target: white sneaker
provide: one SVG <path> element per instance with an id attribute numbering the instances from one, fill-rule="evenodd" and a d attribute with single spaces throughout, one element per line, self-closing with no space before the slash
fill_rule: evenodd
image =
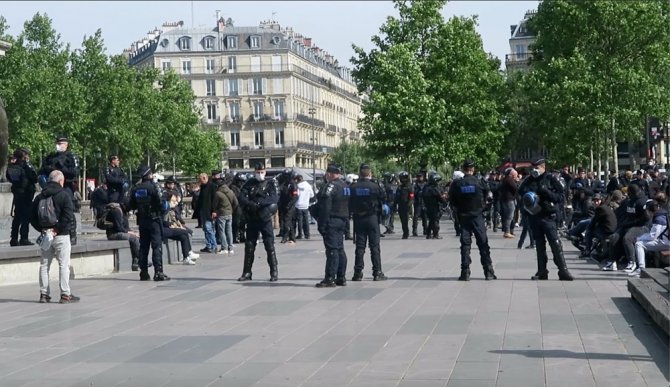
<path id="1" fill-rule="evenodd" d="M 188 257 L 190 259 L 193 261 L 195 261 L 200 258 L 200 255 L 192 251 L 190 251 Z"/>
<path id="2" fill-rule="evenodd" d="M 625 268 L 624 271 L 628 273 L 629 273 L 635 270 L 637 265 L 633 262 L 629 262 Z"/>
<path id="3" fill-rule="evenodd" d="M 196 262 L 187 257 L 188 258 L 185 258 L 182 262 L 183 265 L 195 265 L 196 263 Z"/>
<path id="4" fill-rule="evenodd" d="M 617 265 L 615 261 L 613 261 L 609 263 L 604 267 L 601 269 L 604 271 L 617 271 Z"/>
<path id="5" fill-rule="evenodd" d="M 628 276 L 633 277 L 637 277 L 639 278 L 641 274 L 641 270 L 642 269 L 638 268 L 634 270 L 630 272 L 629 272 Z"/>
<path id="6" fill-rule="evenodd" d="M 228 250 L 228 254 L 231 255 L 235 254 L 234 253 L 234 251 L 235 250 L 232 249 Z"/>
<path id="7" fill-rule="evenodd" d="M 226 250 L 222 248 L 219 250 L 218 250 L 217 254 L 221 255 L 226 254 L 227 254 L 227 250 Z"/>

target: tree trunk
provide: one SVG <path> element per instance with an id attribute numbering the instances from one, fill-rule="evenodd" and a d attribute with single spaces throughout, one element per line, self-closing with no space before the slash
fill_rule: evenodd
<path id="1" fill-rule="evenodd" d="M 612 118 L 612 144 L 613 158 L 614 170 L 617 175 L 618 175 L 619 171 L 618 166 L 618 147 L 616 139 L 615 120 L 615 118 Z"/>

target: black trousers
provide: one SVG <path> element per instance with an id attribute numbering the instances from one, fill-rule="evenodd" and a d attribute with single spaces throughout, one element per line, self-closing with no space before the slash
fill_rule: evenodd
<path id="1" fill-rule="evenodd" d="M 534 240 L 537 254 L 538 273 L 546 273 L 548 258 L 546 250 L 546 244 L 548 243 L 552 252 L 554 262 L 559 269 L 567 269 L 563 255 L 562 245 L 557 232 L 556 215 L 551 215 L 543 216 L 529 216 L 529 222 Z"/>
<path id="2" fill-rule="evenodd" d="M 282 236 L 282 240 L 295 241 L 295 224 L 294 220 L 296 211 L 294 206 L 291 209 L 280 211 L 279 215 L 280 229 L 280 235 Z"/>
<path id="3" fill-rule="evenodd" d="M 439 223 L 442 213 L 438 207 L 434 209 L 427 209 L 428 224 L 428 228 L 426 234 L 426 235 L 431 236 L 438 236 L 440 228 Z"/>
<path id="4" fill-rule="evenodd" d="M 138 222 L 140 237 L 140 247 L 139 266 L 142 271 L 146 271 L 148 268 L 148 261 L 149 247 L 152 251 L 152 261 L 154 269 L 156 273 L 163 272 L 162 255 L 162 243 L 163 239 L 162 230 L 162 225 L 160 219 L 157 218 L 139 217 Z"/>
<path id="5" fill-rule="evenodd" d="M 412 227 L 413 233 L 417 233 L 419 219 L 421 219 L 422 228 L 423 232 L 423 235 L 426 235 L 427 227 L 428 229 L 427 223 L 426 208 L 420 205 L 414 205 L 414 214 L 412 222 Z"/>
<path id="6" fill-rule="evenodd" d="M 171 228 L 163 227 L 163 238 L 168 239 L 176 240 L 180 242 L 182 253 L 183 258 L 186 259 L 190 253 L 192 249 L 190 239 L 190 235 L 189 230 L 176 228 Z"/>
<path id="7" fill-rule="evenodd" d="M 330 217 L 325 227 L 319 226 L 320 232 L 323 237 L 324 244 L 326 251 L 325 279 L 345 278 L 347 265 L 347 257 L 344 248 L 344 237 L 345 223 L 347 220 L 343 218 Z M 377 222 L 376 216 L 374 221 Z"/>
<path id="8" fill-rule="evenodd" d="M 460 240 L 461 246 L 461 269 L 469 268 L 471 261 L 470 251 L 471 253 L 472 235 L 474 235 L 480 254 L 480 260 L 482 267 L 486 268 L 493 265 L 490 254 L 490 249 L 486 232 L 485 221 L 483 215 L 474 217 L 462 216 L 460 218 L 461 230 Z"/>
<path id="9" fill-rule="evenodd" d="M 27 240 L 29 236 L 29 228 L 32 206 L 32 201 L 34 196 L 34 192 L 29 193 L 17 193 L 13 195 L 14 213 L 14 217 L 11 224 L 10 239 L 13 241 L 18 240 L 19 235 L 21 240 Z"/>
<path id="10" fill-rule="evenodd" d="M 409 233 L 409 227 L 408 223 L 409 219 L 409 206 L 405 205 L 406 206 L 400 205 L 398 207 L 398 213 L 400 220 L 403 233 L 403 236 L 407 236 Z"/>
<path id="11" fill-rule="evenodd" d="M 373 271 L 373 275 L 382 272 L 380 250 L 380 230 L 377 215 L 360 217 L 354 217 L 355 246 L 355 260 L 354 269 L 355 273 L 362 273 L 364 269 L 364 257 L 366 246 L 369 245 Z"/>
<path id="12" fill-rule="evenodd" d="M 245 265 L 249 264 L 248 270 L 245 268 L 244 272 L 251 272 L 252 265 L 259 236 L 262 236 L 264 247 L 268 256 L 268 263 L 271 267 L 272 265 L 271 261 L 275 255 L 274 248 L 274 233 L 271 219 L 266 220 L 258 219 L 250 219 L 246 226 L 245 257 L 245 261 L 248 260 L 251 262 L 245 262 Z"/>

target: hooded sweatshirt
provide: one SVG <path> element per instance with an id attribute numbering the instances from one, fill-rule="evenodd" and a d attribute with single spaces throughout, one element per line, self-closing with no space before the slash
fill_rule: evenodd
<path id="1" fill-rule="evenodd" d="M 314 197 L 314 193 L 310 184 L 305 181 L 301 181 L 297 186 L 298 195 L 298 199 L 296 203 L 295 202 L 295 207 L 299 210 L 305 210 L 309 208 L 310 199 Z"/>
<path id="2" fill-rule="evenodd" d="M 44 189 L 41 192 L 33 201 L 31 217 L 31 224 L 36 230 L 41 232 L 43 230 L 39 225 L 37 214 L 40 200 L 48 197 L 52 197 L 54 208 L 58 221 L 54 228 L 57 235 L 69 235 L 71 227 L 75 219 L 73 201 L 66 191 L 56 182 L 48 182 Z"/>

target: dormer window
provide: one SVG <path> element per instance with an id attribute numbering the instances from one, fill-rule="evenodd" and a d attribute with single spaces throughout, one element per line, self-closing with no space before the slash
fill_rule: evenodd
<path id="1" fill-rule="evenodd" d="M 250 47 L 253 48 L 259 48 L 260 46 L 261 40 L 260 36 L 251 36 L 250 39 Z"/>
<path id="2" fill-rule="evenodd" d="M 202 45 L 203 43 L 203 48 L 207 50 L 213 50 L 215 45 L 215 38 L 212 36 L 206 36 L 203 40 Z"/>
<path id="3" fill-rule="evenodd" d="M 163 39 L 160 44 L 163 48 L 167 47 L 169 44 L 169 40 L 167 39 Z"/>
<path id="4" fill-rule="evenodd" d="M 191 50 L 191 38 L 186 36 L 180 38 L 177 43 L 180 50 Z"/>
<path id="5" fill-rule="evenodd" d="M 279 45 L 280 41 L 281 38 L 278 36 L 274 36 L 271 41 L 273 45 Z"/>
<path id="6" fill-rule="evenodd" d="M 229 49 L 236 49 L 238 45 L 237 42 L 237 36 L 227 36 L 226 41 L 226 47 Z"/>

